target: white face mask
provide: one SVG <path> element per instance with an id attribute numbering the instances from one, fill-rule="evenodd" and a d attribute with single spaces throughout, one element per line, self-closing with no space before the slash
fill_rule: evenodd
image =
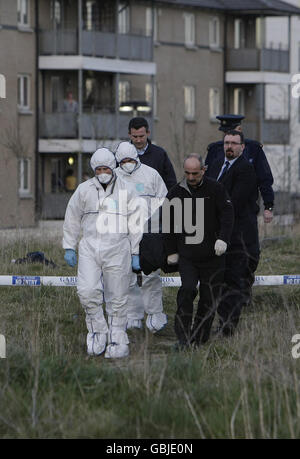
<path id="1" fill-rule="evenodd" d="M 123 170 L 128 173 L 132 173 L 136 167 L 137 165 L 137 163 L 128 162 L 126 163 L 125 163 L 119 166 L 123 169 L 121 170 Z"/>
<path id="2" fill-rule="evenodd" d="M 111 181 L 112 177 L 112 174 L 102 173 L 100 174 L 98 174 L 97 177 L 98 181 L 102 184 L 107 184 Z"/>

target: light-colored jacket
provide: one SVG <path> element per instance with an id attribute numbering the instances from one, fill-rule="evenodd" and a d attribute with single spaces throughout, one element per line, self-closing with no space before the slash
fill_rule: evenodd
<path id="1" fill-rule="evenodd" d="M 96 249 L 100 247 L 113 247 L 118 245 L 125 238 L 129 239 L 131 247 L 131 254 L 139 254 L 139 243 L 142 237 L 142 229 L 133 224 L 129 224 L 131 219 L 135 220 L 135 215 L 139 208 L 140 201 L 127 184 L 122 178 L 115 175 L 112 181 L 105 190 L 95 177 L 80 184 L 70 199 L 66 211 L 63 229 L 63 248 L 76 250 L 81 234 L 83 238 L 88 239 L 89 243 Z M 107 231 L 99 231 L 105 227 Z"/>

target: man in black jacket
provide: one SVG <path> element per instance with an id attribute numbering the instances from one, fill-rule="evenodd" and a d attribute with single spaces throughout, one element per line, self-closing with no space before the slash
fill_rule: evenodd
<path id="1" fill-rule="evenodd" d="M 135 117 L 130 120 L 128 128 L 130 140 L 136 147 L 141 163 L 148 165 L 158 171 L 165 183 L 168 190 L 177 183 L 175 172 L 171 162 L 165 150 L 162 148 L 151 143 L 149 138 L 150 134 L 149 126 L 147 120 L 141 117 Z"/>
<path id="2" fill-rule="evenodd" d="M 183 348 L 193 343 L 197 345 L 204 343 L 208 340 L 218 301 L 224 275 L 224 255 L 231 236 L 234 218 L 233 207 L 225 189 L 223 185 L 215 180 L 204 177 L 205 169 L 201 157 L 192 154 L 184 162 L 184 170 L 185 178 L 170 190 L 163 206 L 163 230 L 164 234 L 166 251 L 169 265 L 179 263 L 179 271 L 182 283 L 177 296 L 177 310 L 175 318 L 175 330 L 178 340 L 178 347 Z M 198 308 L 192 325 L 193 309 L 193 302 L 197 294 L 197 284 L 200 279 Z M 168 232 L 164 219 L 169 212 L 170 218 L 170 227 Z M 170 210 L 174 205 L 174 213 Z"/>
<path id="3" fill-rule="evenodd" d="M 251 270 L 251 256 L 254 247 L 259 245 L 258 236 L 256 204 L 258 192 L 256 174 L 253 166 L 242 154 L 245 146 L 243 133 L 233 130 L 227 132 L 224 137 L 224 153 L 223 158 L 215 161 L 210 168 L 210 175 L 224 185 L 231 199 L 234 208 L 235 220 L 229 248 L 226 255 L 225 286 L 222 292 L 222 299 L 218 308 L 218 313 L 221 318 L 221 328 L 224 335 L 232 335 L 238 323 L 242 308 L 247 303 L 249 286 L 249 270 Z"/>

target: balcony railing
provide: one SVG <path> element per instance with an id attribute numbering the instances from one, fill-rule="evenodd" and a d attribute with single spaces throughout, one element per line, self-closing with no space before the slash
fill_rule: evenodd
<path id="1" fill-rule="evenodd" d="M 81 135 L 83 139 L 128 139 L 128 124 L 133 115 L 129 114 L 119 114 L 118 119 L 114 112 L 98 112 L 96 113 L 83 113 L 81 119 Z M 77 114 L 73 113 L 41 113 L 40 116 L 39 137 L 42 138 L 57 139 L 61 138 L 66 139 L 77 139 L 79 134 L 78 126 L 79 118 Z M 147 120 L 150 124 L 150 119 Z"/>
<path id="2" fill-rule="evenodd" d="M 98 57 L 127 59 L 131 60 L 152 61 L 152 38 L 147 36 L 128 34 L 119 34 L 97 31 L 82 31 L 82 35 L 81 52 L 79 49 L 78 34 L 76 29 L 65 30 L 44 30 L 40 31 L 40 55 L 82 55 Z"/>
<path id="3" fill-rule="evenodd" d="M 261 140 L 263 144 L 278 144 L 280 145 L 285 144 L 289 144 L 290 135 L 289 120 L 263 120 L 261 129 L 262 131 Z M 259 140 L 260 136 L 260 128 L 258 122 L 254 122 L 244 121 L 243 124 L 243 131 L 246 138 L 254 139 Z"/>
<path id="4" fill-rule="evenodd" d="M 263 49 L 242 48 L 238 49 L 227 49 L 227 57 L 226 71 L 264 71 L 285 72 L 289 72 L 289 50 L 273 49 Z"/>

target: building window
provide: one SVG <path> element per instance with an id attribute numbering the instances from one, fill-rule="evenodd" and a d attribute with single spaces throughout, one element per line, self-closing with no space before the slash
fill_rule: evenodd
<path id="1" fill-rule="evenodd" d="M 158 12 L 157 8 L 153 8 L 147 7 L 146 10 L 146 36 L 151 36 L 153 32 L 153 40 L 156 41 L 158 40 Z"/>
<path id="2" fill-rule="evenodd" d="M 195 44 L 195 15 L 193 14 L 189 14 L 185 13 L 184 16 L 184 25 L 185 41 L 185 45 L 188 46 L 194 46 Z"/>
<path id="3" fill-rule="evenodd" d="M 30 159 L 24 158 L 23 158 L 19 160 L 19 194 L 28 194 L 30 191 Z"/>
<path id="4" fill-rule="evenodd" d="M 234 22 L 234 49 L 238 49 L 246 47 L 245 46 L 245 32 L 244 21 L 243 23 L 242 19 L 235 19 Z"/>
<path id="5" fill-rule="evenodd" d="M 130 99 L 130 85 L 129 81 L 120 81 L 119 84 L 119 104 L 126 102 L 128 102 Z"/>
<path id="6" fill-rule="evenodd" d="M 184 89 L 184 98 L 185 118 L 188 120 L 193 120 L 195 117 L 195 88 L 192 86 L 185 86 Z"/>
<path id="7" fill-rule="evenodd" d="M 220 46 L 220 22 L 218 17 L 212 17 L 209 23 L 209 43 L 210 47 L 216 48 Z"/>
<path id="8" fill-rule="evenodd" d="M 30 108 L 30 104 L 29 99 L 30 101 L 30 77 L 27 75 L 18 75 L 18 108 L 20 109 L 24 109 L 28 110 Z"/>
<path id="9" fill-rule="evenodd" d="M 152 108 L 153 116 L 156 117 L 157 117 L 157 86 L 156 84 L 152 85 L 151 83 L 146 83 L 145 90 L 145 99 Z"/>
<path id="10" fill-rule="evenodd" d="M 209 107 L 210 119 L 212 120 L 216 120 L 216 116 L 220 114 L 220 90 L 217 88 L 210 88 L 209 93 Z"/>
<path id="11" fill-rule="evenodd" d="M 267 84 L 265 86 L 265 120 L 289 120 L 289 85 Z"/>
<path id="12" fill-rule="evenodd" d="M 243 89 L 241 88 L 234 88 L 233 97 L 233 113 L 236 114 L 244 114 L 245 112 L 245 94 Z"/>
<path id="13" fill-rule="evenodd" d="M 124 2 L 120 2 L 119 4 L 118 21 L 118 30 L 120 34 L 125 34 L 129 33 L 129 28 L 130 30 L 129 23 L 129 7 L 128 3 Z"/>
<path id="14" fill-rule="evenodd" d="M 18 0 L 17 5 L 17 17 L 18 25 L 25 26 L 29 26 L 29 0 Z"/>
<path id="15" fill-rule="evenodd" d="M 53 24 L 57 25 L 55 26 L 60 26 L 62 21 L 61 22 L 62 16 L 62 9 L 61 0 L 52 0 L 51 5 L 51 17 Z"/>

